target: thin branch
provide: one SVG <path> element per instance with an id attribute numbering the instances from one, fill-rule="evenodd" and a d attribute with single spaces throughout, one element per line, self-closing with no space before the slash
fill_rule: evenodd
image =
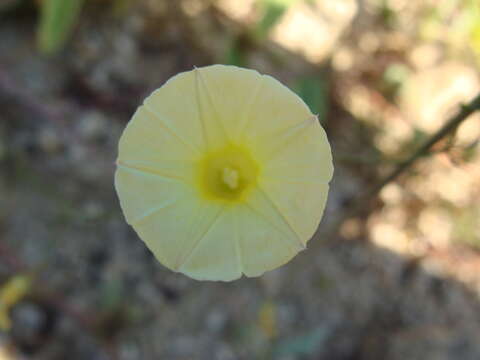
<path id="1" fill-rule="evenodd" d="M 480 94 L 467 105 L 462 105 L 460 109 L 455 116 L 450 119 L 447 123 L 434 134 L 414 153 L 407 159 L 401 163 L 388 175 L 367 193 L 367 197 L 371 198 L 380 192 L 383 187 L 394 180 L 400 175 L 407 170 L 420 158 L 428 154 L 431 148 L 449 134 L 454 132 L 463 121 L 476 111 L 480 109 Z"/>
<path id="2" fill-rule="evenodd" d="M 462 105 L 458 112 L 435 133 L 416 151 L 412 155 L 402 162 L 395 168 L 377 184 L 354 200 L 353 205 L 328 226 L 328 234 L 335 234 L 344 221 L 350 218 L 364 214 L 370 209 L 370 204 L 372 201 L 385 186 L 393 181 L 412 167 L 417 160 L 429 154 L 431 148 L 448 135 L 454 132 L 463 121 L 476 111 L 480 110 L 480 93 L 466 105 Z"/>

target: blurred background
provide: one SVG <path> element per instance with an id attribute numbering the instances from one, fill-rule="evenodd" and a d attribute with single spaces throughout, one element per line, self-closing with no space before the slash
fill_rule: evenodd
<path id="1" fill-rule="evenodd" d="M 461 106 L 480 92 L 480 1 L 474 0 L 0 0 L 0 360 L 115 359 L 220 360 L 251 359 L 306 360 L 415 360 L 480 359 L 480 117 L 473 115 L 400 176 L 362 204 L 362 211 L 345 216 L 371 188 L 440 128 Z M 308 249 L 284 267 L 254 279 L 243 278 L 232 283 L 198 282 L 162 268 L 124 220 L 113 186 L 117 141 L 124 127 L 141 100 L 175 73 L 214 63 L 236 64 L 273 75 L 297 92 L 320 118 L 332 144 L 336 171 L 325 216 Z"/>

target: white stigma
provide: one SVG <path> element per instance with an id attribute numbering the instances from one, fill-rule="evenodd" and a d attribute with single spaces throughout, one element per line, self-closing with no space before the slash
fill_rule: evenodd
<path id="1" fill-rule="evenodd" d="M 238 188 L 239 182 L 239 176 L 238 171 L 229 167 L 224 167 L 222 171 L 222 180 L 229 188 L 233 190 L 237 188 Z"/>

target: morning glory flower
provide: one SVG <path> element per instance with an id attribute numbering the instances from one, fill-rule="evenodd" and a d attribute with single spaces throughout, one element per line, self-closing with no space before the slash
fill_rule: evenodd
<path id="1" fill-rule="evenodd" d="M 232 66 L 212 65 L 181 73 L 173 77 L 149 96 L 134 114 L 120 139 L 115 184 L 126 220 L 132 226 L 161 264 L 170 269 L 200 280 L 235 280 L 243 274 L 249 277 L 258 276 L 287 262 L 304 248 L 318 227 L 326 202 L 333 170 L 331 152 L 327 137 L 317 118 L 297 95 L 272 77 L 247 69 Z"/>

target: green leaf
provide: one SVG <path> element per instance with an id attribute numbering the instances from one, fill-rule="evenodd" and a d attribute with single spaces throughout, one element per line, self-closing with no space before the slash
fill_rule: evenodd
<path id="1" fill-rule="evenodd" d="M 306 76 L 299 79 L 297 87 L 296 86 L 298 95 L 302 98 L 309 107 L 312 113 L 317 114 L 321 123 L 324 123 L 327 115 L 328 105 L 328 82 L 324 78 L 316 77 Z"/>
<path id="2" fill-rule="evenodd" d="M 225 57 L 225 63 L 231 65 L 239 66 L 241 67 L 245 67 L 247 62 L 245 54 L 241 45 L 241 41 L 239 38 L 235 38 L 233 39 L 232 39 L 231 43 L 226 52 Z"/>
<path id="3" fill-rule="evenodd" d="M 45 54 L 52 54 L 58 51 L 65 43 L 69 37 L 73 28 L 77 21 L 83 4 L 83 0 L 43 0 L 41 4 L 40 15 L 40 21 L 37 33 L 37 38 L 39 50 Z"/>
<path id="4" fill-rule="evenodd" d="M 263 12 L 263 16 L 257 24 L 255 30 L 255 34 L 261 39 L 265 38 L 268 34 L 270 30 L 281 18 L 284 14 L 288 7 L 297 0 L 259 0 L 258 2 Z"/>

